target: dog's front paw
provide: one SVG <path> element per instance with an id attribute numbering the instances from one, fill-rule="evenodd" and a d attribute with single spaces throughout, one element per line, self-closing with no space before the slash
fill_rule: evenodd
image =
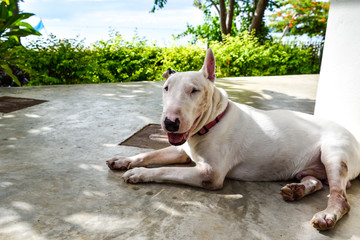
<path id="1" fill-rule="evenodd" d="M 110 169 L 115 170 L 126 170 L 139 165 L 140 163 L 140 161 L 136 159 L 134 159 L 130 157 L 115 157 L 111 159 L 106 161 L 106 163 Z"/>
<path id="2" fill-rule="evenodd" d="M 293 184 L 288 184 L 282 188 L 281 187 L 280 193 L 282 196 L 284 200 L 289 201 L 299 200 L 304 197 L 305 187 L 303 184 L 299 183 L 291 183 Z"/>
<path id="3" fill-rule="evenodd" d="M 337 220 L 337 216 L 334 214 L 329 213 L 325 210 L 315 214 L 311 221 L 312 226 L 318 230 L 322 231 L 323 230 L 328 230 L 333 228 L 334 227 Z"/>
<path id="4" fill-rule="evenodd" d="M 146 172 L 149 170 L 145 168 L 136 168 L 134 169 L 128 170 L 128 171 L 124 173 L 122 177 L 125 182 L 130 183 L 146 182 L 149 181 L 147 177 L 146 176 Z"/>

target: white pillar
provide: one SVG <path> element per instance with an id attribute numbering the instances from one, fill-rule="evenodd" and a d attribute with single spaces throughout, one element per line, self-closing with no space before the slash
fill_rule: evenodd
<path id="1" fill-rule="evenodd" d="M 315 110 L 315 115 L 332 120 L 339 123 L 352 132 L 360 142 L 360 0 L 331 0 L 324 50 L 316 101 Z"/>

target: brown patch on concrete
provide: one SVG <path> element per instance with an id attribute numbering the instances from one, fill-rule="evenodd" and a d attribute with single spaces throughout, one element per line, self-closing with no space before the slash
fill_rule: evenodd
<path id="1" fill-rule="evenodd" d="M 5 97 L 0 97 L 0 112 L 4 113 L 8 113 L 22 109 L 29 107 L 46 102 L 48 101 L 44 100 L 40 100 L 34 99 L 22 98 L 3 96 Z"/>
<path id="2" fill-rule="evenodd" d="M 149 124 L 124 141 L 119 144 L 120 145 L 137 147 L 141 148 L 160 149 L 170 146 L 166 133 L 163 131 L 161 125 L 157 124 Z"/>

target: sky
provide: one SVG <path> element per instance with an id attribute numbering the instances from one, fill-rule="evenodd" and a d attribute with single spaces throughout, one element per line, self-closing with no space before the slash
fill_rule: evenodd
<path id="1" fill-rule="evenodd" d="M 150 43 L 155 42 L 159 45 L 168 45 L 172 42 L 173 36 L 184 32 L 187 28 L 187 23 L 193 25 L 200 25 L 203 21 L 202 12 L 192 5 L 193 0 L 169 0 L 163 9 L 159 10 L 154 13 L 149 13 L 153 6 L 154 0 L 24 0 L 24 2 L 20 2 L 20 10 L 24 12 L 29 12 L 37 15 L 27 21 L 35 27 L 41 19 L 45 28 L 40 32 L 45 36 L 51 33 L 61 39 L 66 38 L 70 38 L 85 39 L 85 44 L 88 45 L 99 40 L 105 40 L 109 38 L 109 33 L 110 29 L 117 31 L 127 39 L 129 40 L 133 37 L 136 30 L 140 37 L 145 37 Z M 184 43 L 189 39 L 182 39 L 179 44 Z"/>

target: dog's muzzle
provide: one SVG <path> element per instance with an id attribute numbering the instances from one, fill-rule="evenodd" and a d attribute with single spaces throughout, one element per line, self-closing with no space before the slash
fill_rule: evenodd
<path id="1" fill-rule="evenodd" d="M 181 145 L 185 143 L 189 135 L 189 133 L 188 132 L 184 133 L 174 133 L 177 132 L 180 128 L 180 121 L 177 117 L 174 122 L 166 117 L 164 121 L 164 125 L 165 129 L 167 132 L 169 143 L 176 146 Z"/>

